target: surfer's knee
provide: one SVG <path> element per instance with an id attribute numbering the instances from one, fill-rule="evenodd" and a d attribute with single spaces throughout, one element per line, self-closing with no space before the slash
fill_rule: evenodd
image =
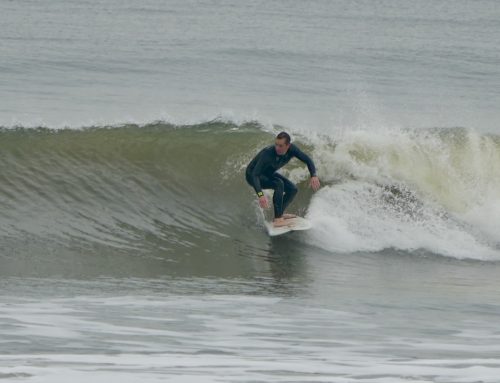
<path id="1" fill-rule="evenodd" d="M 287 186 L 287 190 L 285 191 L 288 195 L 293 196 L 298 193 L 298 189 L 295 184 L 291 183 L 290 182 Z"/>
<path id="2" fill-rule="evenodd" d="M 283 193 L 284 191 L 284 183 L 281 179 L 278 178 L 274 179 L 275 191 L 275 192 L 279 192 Z"/>

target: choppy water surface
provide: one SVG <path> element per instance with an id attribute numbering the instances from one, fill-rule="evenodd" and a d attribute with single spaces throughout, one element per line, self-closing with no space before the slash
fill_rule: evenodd
<path id="1" fill-rule="evenodd" d="M 158 382 L 380 382 L 498 383 L 500 374 L 500 300 L 500 92 L 500 15 L 495 1 L 324 1 L 222 2 L 200 1 L 0 1 L 0 380 L 30 382 Z M 253 191 L 244 181 L 245 164 L 283 128 L 315 160 L 323 187 L 316 194 L 307 188 L 308 172 L 299 162 L 292 162 L 282 172 L 299 185 L 299 195 L 290 208 L 313 222 L 312 230 L 270 239 L 264 231 Z"/>

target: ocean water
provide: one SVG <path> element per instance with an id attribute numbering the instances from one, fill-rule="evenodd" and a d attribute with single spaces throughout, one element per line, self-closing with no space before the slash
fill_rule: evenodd
<path id="1" fill-rule="evenodd" d="M 500 377 L 500 147 L 500 9 L 496 1 L 239 1 L 0 1 L 0 378 L 3 382 L 107 382 L 118 379 L 125 382 L 378 382 L 499 383 Z M 299 185 L 299 193 L 290 210 L 311 219 L 313 229 L 272 238 L 266 235 L 253 192 L 244 179 L 245 165 L 283 129 L 315 160 L 323 187 L 315 194 L 307 187 L 308 169 L 294 160 L 282 172 Z"/>

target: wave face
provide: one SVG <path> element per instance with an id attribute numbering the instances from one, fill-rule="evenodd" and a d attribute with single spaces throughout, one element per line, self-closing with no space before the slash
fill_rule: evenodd
<path id="1" fill-rule="evenodd" d="M 206 262 L 207 257 L 220 260 L 229 273 L 242 267 L 232 254 L 260 254 L 265 237 L 259 225 L 254 196 L 243 175 L 246 165 L 260 148 L 272 142 L 274 132 L 267 131 L 257 123 L 234 124 L 230 122 L 214 121 L 195 125 L 181 126 L 164 123 L 155 123 L 143 126 L 97 127 L 78 130 L 23 129 L 3 129 L 0 133 L 0 198 L 3 213 L 0 219 L 0 240 L 12 272 L 35 263 L 39 269 L 54 267 L 64 273 L 84 259 L 94 258 L 98 268 L 120 267 L 108 256 L 118 254 L 136 261 L 135 266 L 139 268 L 144 257 L 184 274 L 193 268 L 209 269 L 218 262 Z M 316 226 L 300 241 L 335 252 L 378 251 L 389 248 L 411 251 L 423 251 L 452 257 L 491 260 L 500 260 L 498 229 L 500 222 L 500 138 L 463 129 L 433 129 L 435 130 L 339 131 L 334 134 L 304 138 L 297 134 L 294 140 L 315 158 L 324 187 L 314 196 L 307 187 L 308 170 L 298 162 L 291 163 L 283 172 L 298 184 L 301 192 L 291 208 L 306 214 Z"/>

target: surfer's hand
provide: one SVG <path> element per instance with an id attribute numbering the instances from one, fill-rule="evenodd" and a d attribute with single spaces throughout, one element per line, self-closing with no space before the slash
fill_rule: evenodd
<path id="1" fill-rule="evenodd" d="M 320 182 L 318 177 L 316 176 L 312 176 L 310 182 L 310 187 L 314 190 L 312 191 L 317 191 L 320 187 Z"/>
<path id="2" fill-rule="evenodd" d="M 264 196 L 259 197 L 259 204 L 261 208 L 266 209 L 269 207 L 267 197 L 263 195 Z"/>

